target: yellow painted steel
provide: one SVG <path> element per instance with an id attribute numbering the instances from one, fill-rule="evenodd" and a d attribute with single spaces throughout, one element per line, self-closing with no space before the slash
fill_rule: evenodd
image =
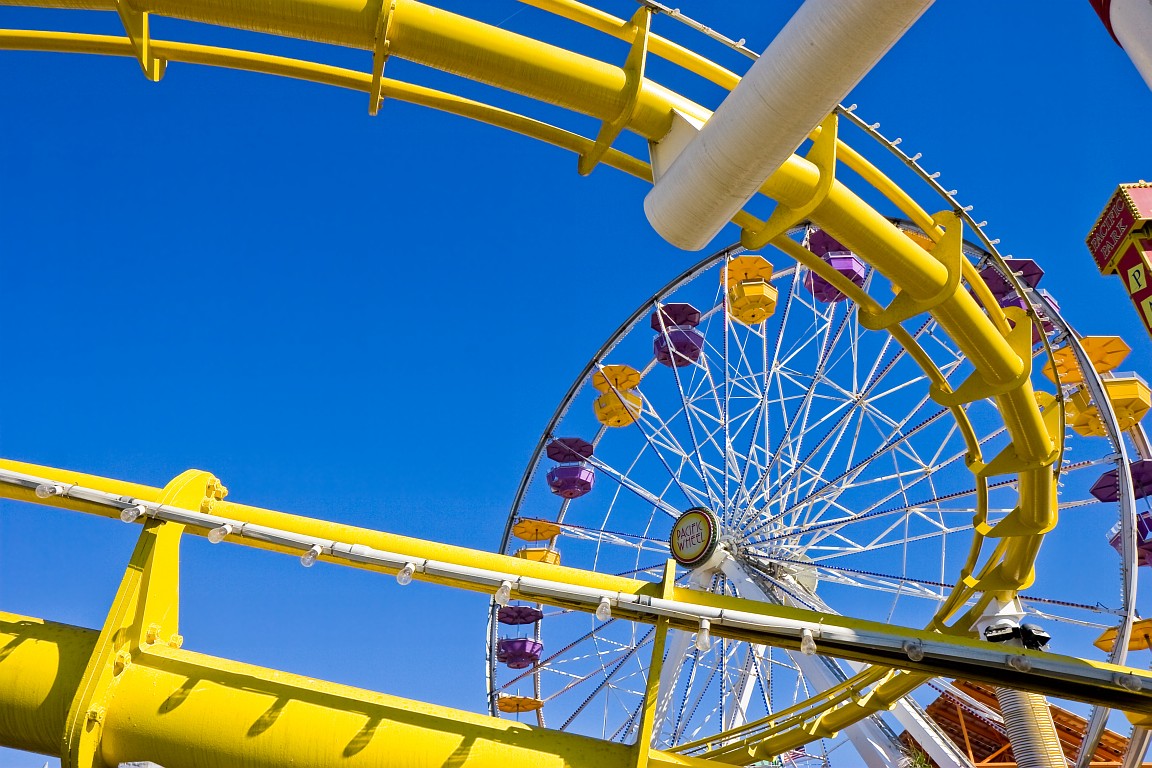
<path id="1" fill-rule="evenodd" d="M 1009 520 L 979 528 L 958 587 L 938 614 L 933 626 L 942 631 L 964 633 L 992 595 L 1006 595 L 1029 585 L 1041 537 L 1056 521 L 1054 462 L 1060 453 L 1057 437 L 1039 409 L 1028 376 L 1031 358 L 968 262 L 944 241 L 959 239 L 958 220 L 929 219 L 899 188 L 838 138 L 820 143 L 826 155 L 792 156 L 761 189 L 782 209 L 801 210 L 900 289 L 901 307 L 931 314 L 976 369 L 966 382 L 947 382 L 889 311 L 860 290 L 846 290 L 784 237 L 772 242 L 827 278 L 862 306 L 861 318 L 875 317 L 928 372 L 937 398 L 951 409 L 966 439 L 978 491 L 978 519 L 987 522 L 986 478 L 1010 472 L 1019 474 L 1019 503 Z M 674 110 L 704 122 L 711 111 L 636 73 L 640 70 L 601 61 L 410 0 L 138 0 L 122 8 L 115 0 L 0 0 L 0 4 L 36 5 L 159 15 L 355 47 L 375 53 L 372 72 L 364 73 L 262 54 L 146 38 L 140 28 L 128 26 L 129 37 L 0 30 L 0 48 L 86 52 L 135 57 L 149 73 L 149 61 L 183 61 L 279 74 L 368 92 L 373 110 L 381 98 L 399 98 L 494 124 L 568 148 L 585 158 L 603 152 L 602 162 L 650 180 L 648 164 L 610 148 L 610 136 L 598 142 L 507 110 L 381 77 L 385 57 L 396 56 L 588 115 L 617 130 L 629 130 L 651 141 L 659 141 L 670 127 Z M 963 413 L 962 400 L 994 397 L 1012 442 L 998 457 L 984 457 Z M 915 242 L 835 177 L 836 161 L 855 170 L 926 230 L 924 238 Z M 771 738 L 774 750 L 861 716 L 857 705 L 848 706 L 828 693 L 802 715 L 804 726 Z M 216 501 L 216 513 L 276 527 L 302 528 L 324 539 L 345 539 L 347 527 Z M 535 4 L 636 44 L 642 28 L 567 0 L 535 0 Z M 733 74 L 657 36 L 647 35 L 648 50 L 728 88 L 736 82 Z M 869 695 L 877 702 L 917 684 L 917 676 L 872 669 L 849 682 L 856 693 L 878 685 Z M 369 531 L 365 545 L 450 560 L 463 553 L 457 549 Z M 634 419 L 641 398 L 623 388 L 606 393 Z M 770 238 L 774 230 L 745 212 L 734 220 L 743 230 Z M 604 578 L 565 568 L 562 577 L 574 584 L 607 584 Z M 526 576 L 554 566 L 521 561 Z M 465 562 L 485 561 L 477 553 L 468 553 Z M 124 495 L 155 498 L 130 489 Z M 619 579 L 619 591 L 634 587 Z"/>
<path id="2" fill-rule="evenodd" d="M 92 751 L 86 765 L 115 766 L 123 762 L 149 761 L 168 766 L 246 766 L 253 768 L 305 765 L 313 768 L 371 766 L 438 768 L 445 766 L 564 768 L 635 768 L 634 748 L 445 708 L 199 654 L 160 643 L 145 643 L 134 650 L 129 663 L 120 669 L 102 704 L 83 719 L 84 745 Z M 63 758 L 63 765 L 77 765 L 72 754 L 61 754 L 64 715 L 101 638 L 93 631 L 0 612 L 0 740 L 6 745 Z M 648 765 L 689 768 L 706 766 L 704 761 L 653 751 L 648 754 Z"/>

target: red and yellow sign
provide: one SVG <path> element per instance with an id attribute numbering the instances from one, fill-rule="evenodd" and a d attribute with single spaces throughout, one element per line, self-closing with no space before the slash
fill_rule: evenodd
<path id="1" fill-rule="evenodd" d="M 718 536 L 716 516 L 708 509 L 698 507 L 689 509 L 678 518 L 671 531 L 669 542 L 672 556 L 679 564 L 689 567 L 703 563 L 715 552 Z"/>
<path id="2" fill-rule="evenodd" d="M 1133 184 L 1123 184 L 1118 187 L 1086 239 L 1086 243 L 1101 274 L 1112 274 L 1116 272 L 1116 263 L 1126 244 L 1127 239 L 1135 230 L 1143 228 L 1152 218 L 1152 184 L 1141 182 Z"/>
<path id="3" fill-rule="evenodd" d="M 1100 272 L 1105 275 L 1116 274 L 1122 281 L 1146 330 L 1152 335 L 1152 288 L 1148 285 L 1152 277 L 1152 184 L 1142 181 L 1134 184 L 1123 184 L 1118 187 L 1088 236 L 1086 243 Z"/>
<path id="4" fill-rule="evenodd" d="M 1152 335 L 1152 287 L 1148 284 L 1152 276 L 1152 239 L 1140 237 L 1132 237 L 1116 262 L 1115 270 L 1122 280 L 1139 315 L 1146 329 Z"/>

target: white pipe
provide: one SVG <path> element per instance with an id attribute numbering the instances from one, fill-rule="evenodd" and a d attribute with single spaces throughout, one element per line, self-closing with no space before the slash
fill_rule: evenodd
<path id="1" fill-rule="evenodd" d="M 1016 763 L 1019 768 L 1066 768 L 1067 764 L 1047 701 L 1040 695 L 997 686 L 996 692 Z"/>
<path id="2" fill-rule="evenodd" d="M 645 198 L 644 209 L 651 224 L 660 235 L 677 247 L 693 251 L 702 249 L 745 204 L 821 122 L 930 5 L 933 0 L 807 0 L 694 138 L 678 156 Z"/>
<path id="3" fill-rule="evenodd" d="M 1152 8 L 1146 0 L 1101 0 L 1098 11 L 1116 40 L 1128 55 L 1149 87 L 1152 88 Z"/>

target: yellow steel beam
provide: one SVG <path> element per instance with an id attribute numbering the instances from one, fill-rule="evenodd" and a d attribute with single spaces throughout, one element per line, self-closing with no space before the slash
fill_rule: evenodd
<path id="1" fill-rule="evenodd" d="M 249 768 L 282 768 L 287 765 L 394 768 L 567 768 L 635 768 L 635 756 L 631 747 L 404 699 L 173 648 L 164 643 L 142 643 L 115 676 L 115 685 L 81 725 L 92 766 L 114 766 L 127 761 L 153 761 L 168 768 L 245 765 Z M 66 710 L 81 686 L 83 673 L 101 639 L 98 632 L 0 612 L 0 744 L 60 757 Z M 660 768 L 702 768 L 707 762 L 652 750 L 647 763 Z"/>
<path id="2" fill-rule="evenodd" d="M 815 630 L 822 653 L 881 666 L 847 683 L 845 689 L 854 700 L 862 697 L 894 667 L 931 675 L 959 676 L 1152 714 L 1152 673 L 1052 654 L 1012 650 L 1012 655 L 1026 654 L 1038 673 L 1023 673 L 1009 665 L 1003 649 L 980 640 L 942 635 L 935 632 L 894 627 L 884 623 L 822 613 L 676 587 L 671 590 L 671 601 L 660 607 L 664 585 L 426 541 L 222 501 L 223 487 L 207 473 L 185 474 L 165 490 L 0 459 L 6 478 L 0 484 L 0 495 L 116 518 L 120 507 L 68 496 L 96 491 L 127 506 L 119 497 L 156 504 L 165 503 L 175 487 L 187 488 L 185 500 L 199 501 L 199 511 L 167 507 L 167 513 L 191 521 L 185 532 L 203 536 L 223 518 L 235 522 L 238 530 L 225 541 L 298 555 L 316 542 L 326 547 L 320 559 L 394 575 L 405 562 L 416 563 L 415 578 L 452 587 L 491 593 L 504 579 L 521 598 L 591 612 L 602 596 L 612 599 L 614 616 L 651 624 L 665 616 L 673 628 L 694 632 L 701 617 L 710 617 L 715 636 L 798 649 L 801 626 Z M 39 500 L 30 488 L 12 484 L 13 471 L 61 485 L 65 493 Z M 888 698 L 923 680 L 914 675 L 886 678 L 870 701 Z M 284 540 L 261 541 L 246 537 L 240 527 L 246 524 L 296 536 L 293 545 Z M 389 554 L 391 565 L 356 557 L 354 545 Z M 839 727 L 853 721 L 863 707 L 838 708 L 831 718 Z M 904 651 L 906 642 L 920 643 L 925 651 L 922 658 L 913 662 Z M 124 620 L 135 608 L 115 609 L 117 626 L 128 627 Z M 139 637 L 144 621 L 134 623 L 130 635 Z M 148 527 L 157 522 L 155 512 L 142 518 Z M 132 570 L 152 563 L 135 559 Z M 171 628 L 152 633 L 161 640 Z"/>

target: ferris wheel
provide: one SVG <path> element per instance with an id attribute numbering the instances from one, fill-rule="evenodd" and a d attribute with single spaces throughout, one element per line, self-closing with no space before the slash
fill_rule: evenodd
<path id="1" fill-rule="evenodd" d="M 970 439 L 988 464 L 1011 444 L 995 399 L 982 397 L 955 409 L 932 398 L 931 365 L 950 379 L 967 374 L 972 365 L 931 316 L 905 326 L 914 346 L 862 324 L 858 298 L 898 290 L 822 229 L 807 224 L 790 232 L 791 242 L 835 271 L 819 273 L 778 249 L 751 254 L 738 246 L 726 247 L 680 275 L 638 308 L 601 347 L 560 402 L 522 479 L 501 546 L 505 554 L 657 580 L 669 558 L 677 560 L 677 585 L 833 614 L 845 613 L 908 627 L 942 626 L 959 613 L 971 623 L 983 598 L 964 589 L 985 532 L 1011 518 L 1020 503 L 1020 473 L 974 474 Z M 1103 658 L 1093 643 L 1106 629 L 1126 633 L 1133 619 L 1134 573 L 1121 559 L 1121 519 L 1143 487 L 1117 478 L 1120 455 L 1148 458 L 1138 423 L 1148 397 L 1139 378 L 1111 373 L 1128 349 L 1118 337 L 1080 339 L 1061 316 L 1056 300 L 1037 287 L 1044 272 L 1031 260 L 1002 260 L 967 242 L 962 251 L 997 304 L 1024 327 L 1029 306 L 1038 321 L 1024 342 L 1035 356 L 1031 378 L 1051 432 L 1066 435 L 1052 470 L 1061 480 L 1059 535 L 1049 534 L 1035 583 L 1019 597 L 1020 622 L 1033 647 L 1047 647 L 1050 637 L 1062 653 Z M 489 624 L 490 707 L 493 712 L 628 743 L 636 736 L 649 669 L 653 629 L 612 618 L 609 605 L 595 617 L 534 604 L 494 604 Z M 715 757 L 843 689 L 860 670 L 820 655 L 817 636 L 793 651 L 711 638 L 706 628 L 671 634 L 664 657 L 653 747 Z M 896 701 L 894 709 L 780 754 L 789 765 L 885 763 L 901 755 L 900 730 L 947 753 L 947 739 L 923 710 L 924 695 Z M 1090 753 L 1108 718 L 1093 712 L 1082 743 Z M 1085 379 L 1101 380 L 1115 391 L 1131 388 L 1133 398 L 1093 395 Z M 925 232 L 906 221 L 895 222 L 909 238 L 931 245 Z M 1090 569 L 1105 570 L 1108 578 L 1083 578 Z M 954 689 L 941 680 L 926 691 Z"/>

